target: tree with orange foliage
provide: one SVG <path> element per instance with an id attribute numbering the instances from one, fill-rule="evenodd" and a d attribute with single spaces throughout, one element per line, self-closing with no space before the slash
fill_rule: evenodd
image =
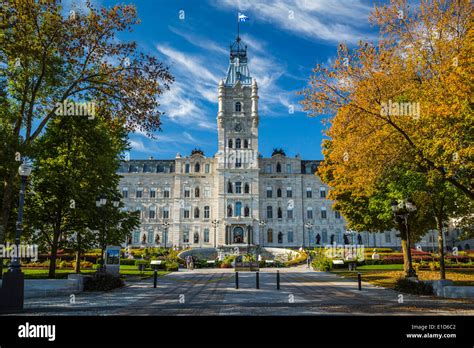
<path id="1" fill-rule="evenodd" d="M 313 71 L 309 87 L 302 91 L 304 109 L 314 116 L 322 114 L 335 114 L 327 134 L 329 138 L 324 145 L 325 162 L 319 169 L 319 174 L 333 189 L 329 197 L 335 199 L 350 195 L 354 202 L 360 201 L 377 194 L 383 179 L 392 175 L 395 168 L 409 164 L 410 170 L 423 174 L 437 177 L 440 185 L 448 184 L 454 186 L 470 201 L 474 198 L 473 180 L 474 176 L 474 148 L 473 144 L 474 124 L 472 101 L 474 58 L 473 52 L 474 30 L 472 26 L 473 6 L 468 0 L 432 0 L 422 1 L 418 9 L 411 9 L 406 0 L 392 0 L 390 4 L 376 7 L 369 20 L 380 28 L 380 38 L 376 44 L 360 42 L 356 48 L 350 49 L 343 44 L 339 45 L 338 56 L 333 66 L 329 68 L 318 65 Z"/>

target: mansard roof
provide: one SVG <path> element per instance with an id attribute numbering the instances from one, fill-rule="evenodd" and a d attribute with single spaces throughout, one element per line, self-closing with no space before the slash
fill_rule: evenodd
<path id="1" fill-rule="evenodd" d="M 122 162 L 118 171 L 120 173 L 171 173 L 175 172 L 175 160 L 152 160 L 136 160 L 122 161 Z"/>
<path id="2" fill-rule="evenodd" d="M 301 173 L 306 174 L 314 174 L 319 166 L 324 161 L 322 160 L 301 160 Z"/>

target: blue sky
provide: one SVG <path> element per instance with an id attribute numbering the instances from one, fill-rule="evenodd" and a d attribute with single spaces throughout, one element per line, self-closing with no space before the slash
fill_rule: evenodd
<path id="1" fill-rule="evenodd" d="M 317 64 L 330 64 L 335 56 L 338 43 L 356 44 L 360 40 L 375 40 L 377 31 L 368 24 L 368 16 L 373 6 L 371 2 L 355 0 L 251 0 L 247 1 L 229 0 L 137 0 L 120 2 L 136 4 L 141 22 L 132 33 L 120 34 L 119 39 L 136 41 L 142 50 L 157 57 L 168 65 L 176 81 L 161 99 L 161 109 L 167 113 L 163 118 L 162 132 L 157 133 L 157 140 L 151 140 L 141 134 L 130 134 L 132 148 L 131 158 L 136 159 L 149 157 L 168 159 L 174 158 L 177 152 L 187 156 L 194 147 L 200 147 L 208 157 L 217 152 L 217 87 L 219 80 L 225 77 L 229 61 L 229 45 L 235 40 L 237 28 L 237 15 L 240 11 L 249 17 L 250 21 L 241 24 L 240 31 L 243 42 L 248 46 L 249 68 L 252 76 L 256 78 L 259 85 L 260 106 L 259 151 L 265 157 L 270 156 L 273 147 L 282 147 L 289 156 L 301 155 L 303 159 L 322 159 L 321 144 L 323 137 L 323 127 L 319 119 L 309 118 L 301 109 L 299 102 L 302 98 L 295 93 L 307 85 L 311 70 Z M 94 3 L 109 6 L 117 1 L 97 0 Z M 68 0 L 79 7 L 83 0 Z M 291 105 L 294 109 L 294 114 L 289 112 Z"/>

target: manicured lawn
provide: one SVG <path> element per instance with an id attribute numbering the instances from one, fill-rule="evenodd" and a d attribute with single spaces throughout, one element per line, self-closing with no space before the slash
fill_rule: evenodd
<path id="1" fill-rule="evenodd" d="M 401 264 L 384 264 L 382 265 L 365 265 L 357 267 L 357 270 L 403 270 L 403 265 Z"/>
<path id="2" fill-rule="evenodd" d="M 332 270 L 332 272 L 342 276 L 356 280 L 357 278 L 357 273 L 361 273 L 363 281 L 367 281 L 375 285 L 391 288 L 395 287 L 396 280 L 404 275 L 403 270 L 388 270 L 384 269 L 378 270 L 377 269 L 365 270 L 360 268 L 359 266 L 358 271 L 336 270 Z M 454 285 L 467 286 L 474 286 L 474 270 L 446 270 L 446 278 L 454 281 Z M 420 270 L 417 274 L 420 280 L 439 280 L 439 271 Z"/>
<path id="3" fill-rule="evenodd" d="M 121 276 L 130 277 L 138 277 L 141 279 L 145 279 L 153 276 L 153 270 L 148 269 L 142 272 L 138 271 L 137 266 L 122 265 L 120 268 L 120 272 Z M 26 268 L 22 268 L 22 270 L 25 275 L 25 279 L 48 279 L 48 269 Z M 56 269 L 56 279 L 67 279 L 68 274 L 76 273 L 71 269 Z M 81 270 L 81 274 L 88 274 L 95 273 L 97 270 Z M 158 271 L 158 276 L 162 276 L 169 273 L 165 271 Z"/>

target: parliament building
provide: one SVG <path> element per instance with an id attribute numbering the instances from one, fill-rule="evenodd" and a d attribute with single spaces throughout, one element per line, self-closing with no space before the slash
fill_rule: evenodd
<path id="1" fill-rule="evenodd" d="M 119 172 L 122 177 L 119 186 L 127 210 L 140 210 L 142 224 L 132 235 L 131 246 L 214 247 L 248 245 L 268 247 L 311 247 L 316 245 L 354 243 L 376 246 L 400 246 L 400 241 L 394 231 L 372 234 L 365 233 L 357 234 L 346 231 L 346 223 L 340 212 L 332 210 L 332 202 L 327 198 L 329 189 L 315 173 L 322 160 L 305 160 L 298 157 L 287 157 L 283 150 L 275 151 L 269 159 L 259 155 L 259 101 L 258 82 L 252 77 L 247 64 L 247 49 L 238 37 L 230 49 L 230 62 L 227 75 L 218 85 L 218 108 L 217 112 L 218 150 L 214 156 L 206 157 L 202 151 L 195 149 L 188 157 L 177 154 L 174 159 L 164 160 L 152 159 L 123 161 Z"/>

